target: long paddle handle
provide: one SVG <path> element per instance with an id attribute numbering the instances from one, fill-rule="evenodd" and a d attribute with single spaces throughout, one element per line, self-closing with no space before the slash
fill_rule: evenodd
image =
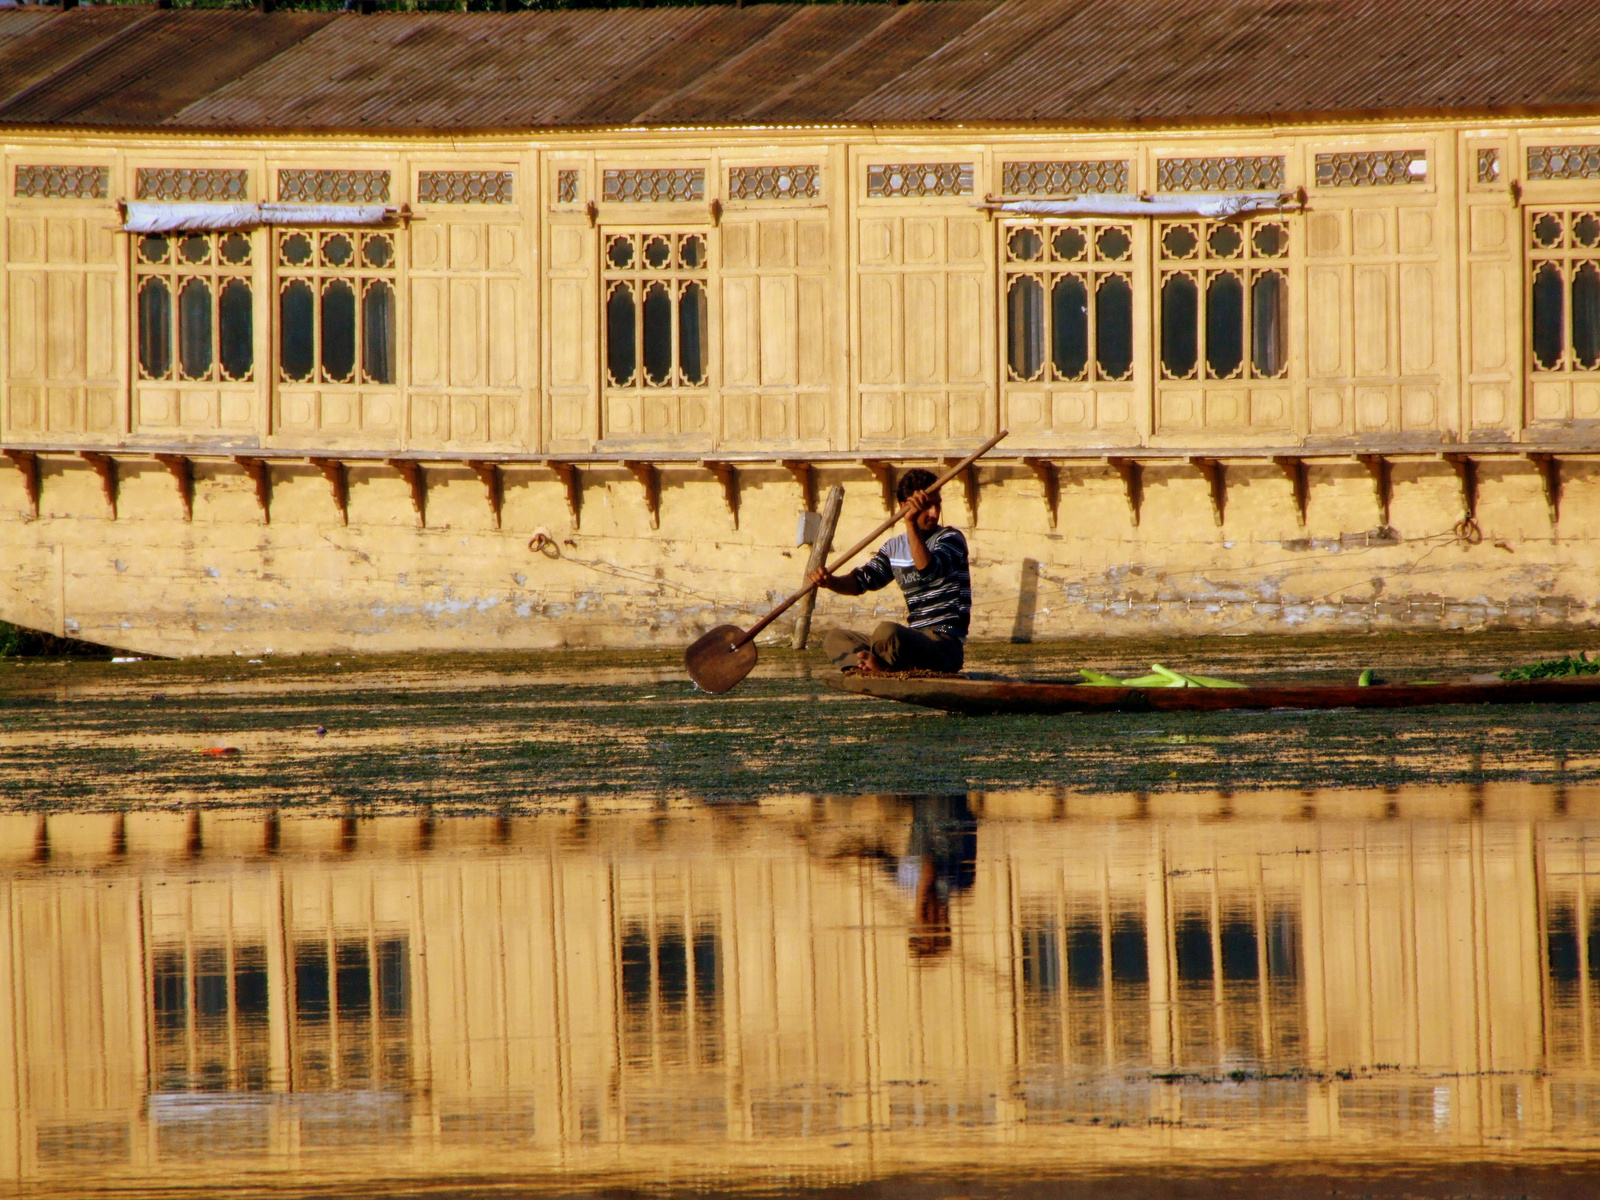
<path id="1" fill-rule="evenodd" d="M 731 653 L 751 641 L 764 629 L 788 609 L 817 587 L 817 583 L 809 583 L 790 596 L 749 629 L 729 647 Z M 827 569 L 829 576 L 858 554 L 904 517 L 908 506 L 904 502 L 890 517 L 854 546 L 840 555 Z M 993 448 L 1008 435 L 1008 430 L 1002 430 L 967 457 L 949 469 L 924 491 L 937 491 Z"/>

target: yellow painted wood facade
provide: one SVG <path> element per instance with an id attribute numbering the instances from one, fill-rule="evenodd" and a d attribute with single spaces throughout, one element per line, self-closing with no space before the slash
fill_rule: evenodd
<path id="1" fill-rule="evenodd" d="M 5 532 L 24 577 L 0 617 L 173 652 L 362 644 L 345 617 L 310 635 L 228 637 L 198 593 L 204 637 L 156 618 L 117 636 L 112 611 L 72 617 L 50 590 L 51 556 L 97 557 L 125 538 L 151 550 L 173 543 L 171 531 L 105 534 L 96 495 L 128 523 L 172 515 L 131 498 L 142 475 L 176 478 L 186 523 L 202 510 L 214 524 L 180 532 L 195 554 L 247 551 L 277 496 L 273 538 L 301 512 L 345 526 L 424 524 L 441 488 L 488 489 L 495 525 L 474 559 L 580 526 L 585 480 L 637 481 L 651 538 L 678 506 L 676 564 L 712 565 L 739 510 L 788 512 L 787 479 L 830 470 L 874 487 L 899 466 L 948 456 L 1003 427 L 1012 434 L 972 484 L 1009 514 L 989 544 L 997 561 L 1233 570 L 1226 547 L 1306 533 L 1306 503 L 1338 516 L 1323 537 L 1385 528 L 1409 476 L 1430 481 L 1416 530 L 1472 521 L 1469 535 L 1528 549 L 1573 623 L 1588 624 L 1590 540 L 1580 514 L 1600 411 L 1600 370 L 1568 321 L 1559 360 L 1540 366 L 1534 355 L 1529 289 L 1542 263 L 1556 262 L 1563 305 L 1600 244 L 1575 231 L 1600 198 L 1600 122 L 1501 119 L 1095 132 L 1035 128 L 723 129 L 435 139 L 11 132 L 4 148 L 4 353 L 0 415 Z M 194 172 L 243 177 L 241 201 L 350 196 L 351 178 L 383 181 L 369 196 L 395 209 L 392 259 L 379 269 L 340 268 L 356 288 L 392 287 L 392 367 L 342 383 L 287 378 L 279 345 L 285 289 L 302 275 L 319 289 L 340 273 L 288 265 L 284 227 L 253 229 L 245 266 L 165 269 L 175 290 L 192 274 L 249 284 L 253 349 L 249 377 L 141 377 L 137 286 L 152 272 L 120 225 L 117 201 L 197 192 Z M 1093 361 L 1072 380 L 1057 362 L 1020 379 L 1007 288 L 1026 274 L 1120 280 L 1131 296 L 1126 371 Z M 1101 195 L 1104 188 L 1195 197 L 1264 189 L 1291 198 L 1290 211 L 1239 221 L 1244 247 L 1231 259 L 1204 248 L 1215 224 L 1189 218 L 1039 218 L 982 211 L 985 196 Z M 1277 325 L 1250 306 L 1243 355 L 1230 373 L 1207 359 L 1204 328 L 1194 369 L 1181 379 L 1163 366 L 1164 280 L 1280 280 Z M 677 296 L 699 287 L 697 362 L 618 382 L 608 369 L 608 301 L 614 294 Z M 636 641 L 653 601 L 637 596 L 615 618 L 514 633 L 395 629 L 370 645 L 455 645 L 474 635 L 507 646 Z M 1030 266 L 1008 250 L 1019 231 L 1097 239 L 1111 228 L 1127 234 L 1125 254 Z M 1141 542 L 1139 503 L 1169 473 L 1187 557 Z M 1028 536 L 1057 537 L 1058 495 L 1108 497 L 1061 526 L 1104 534 L 1095 548 L 1035 550 Z M 680 246 L 703 245 L 697 264 L 649 265 L 650 245 Z M 1263 508 L 1241 495 L 1228 518 L 1229 489 L 1247 478 L 1276 490 Z M 1479 530 L 1478 500 L 1517 511 L 1505 528 Z M 757 611 L 769 589 L 741 583 L 725 603 Z M 1179 225 L 1203 243 L 1191 257 L 1174 257 L 1166 238 Z M 1460 595 L 1499 594 L 1476 558 Z M 1565 551 L 1543 546 L 1567 487 Z M 367 533 L 356 540 L 393 576 L 389 545 Z M 788 571 L 771 536 L 761 547 L 766 578 Z M 393 606 L 393 587 L 375 577 L 361 603 Z M 1548 246 L 1533 229 L 1548 214 L 1562 229 Z M 621 240 L 635 257 L 618 267 L 607 248 Z M 691 626 L 701 619 L 680 606 L 669 620 Z"/>

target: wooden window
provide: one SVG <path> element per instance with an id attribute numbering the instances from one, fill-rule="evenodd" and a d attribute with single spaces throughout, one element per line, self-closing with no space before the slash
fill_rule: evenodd
<path id="1" fill-rule="evenodd" d="M 605 366 L 608 385 L 613 388 L 699 388 L 707 386 L 709 369 L 707 288 L 708 240 L 704 232 L 607 232 L 603 239 Z"/>
<path id="2" fill-rule="evenodd" d="M 277 234 L 279 375 L 284 382 L 335 384 L 391 384 L 395 382 L 395 239 L 391 232 L 328 230 L 290 230 Z"/>
<path id="3" fill-rule="evenodd" d="M 1287 261 L 1290 240 L 1285 223 L 1275 219 L 1238 224 L 1194 220 L 1162 223 L 1159 227 L 1159 338 L 1161 377 L 1168 379 L 1278 378 L 1287 374 Z"/>
<path id="4" fill-rule="evenodd" d="M 231 231 L 216 233 L 199 232 L 140 235 L 135 244 L 135 298 L 139 372 L 142 379 L 159 380 L 247 382 L 253 378 L 254 334 L 254 301 L 252 291 L 253 240 L 247 233 Z"/>
<path id="5" fill-rule="evenodd" d="M 1121 381 L 1131 378 L 1133 362 L 1132 237 L 1129 225 L 1092 222 L 1045 222 L 1004 226 L 1004 284 L 1007 324 L 1007 379 L 1013 382 L 1062 382 Z"/>
<path id="6" fill-rule="evenodd" d="M 1527 243 L 1529 248 L 1530 304 L 1529 350 L 1534 372 L 1600 372 L 1600 210 L 1568 209 L 1544 209 L 1528 212 Z"/>

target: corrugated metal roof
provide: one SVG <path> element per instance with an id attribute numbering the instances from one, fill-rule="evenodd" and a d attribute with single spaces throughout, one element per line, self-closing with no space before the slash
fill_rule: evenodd
<path id="1" fill-rule="evenodd" d="M 1600 3 L 1542 0 L 937 0 L 907 4 L 798 5 L 485 13 L 320 13 L 92 8 L 0 11 L 0 122 L 47 126 L 273 130 L 468 131 L 630 125 L 1007 121 L 1113 124 L 1265 119 L 1320 114 L 1600 110 Z"/>

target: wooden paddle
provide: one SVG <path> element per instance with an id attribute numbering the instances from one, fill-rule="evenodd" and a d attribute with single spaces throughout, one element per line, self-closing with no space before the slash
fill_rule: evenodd
<path id="1" fill-rule="evenodd" d="M 685 666 L 690 677 L 703 691 L 719 695 L 737 686 L 757 662 L 756 636 L 789 608 L 816 588 L 815 582 L 808 584 L 787 598 L 748 630 L 729 624 L 713 628 L 694 642 L 685 653 Z M 908 505 L 903 503 L 890 517 L 854 546 L 836 559 L 826 570 L 832 574 L 867 547 L 905 516 Z M 964 471 L 1007 436 L 1008 431 L 1003 430 L 945 473 L 924 491 L 934 492 Z"/>

